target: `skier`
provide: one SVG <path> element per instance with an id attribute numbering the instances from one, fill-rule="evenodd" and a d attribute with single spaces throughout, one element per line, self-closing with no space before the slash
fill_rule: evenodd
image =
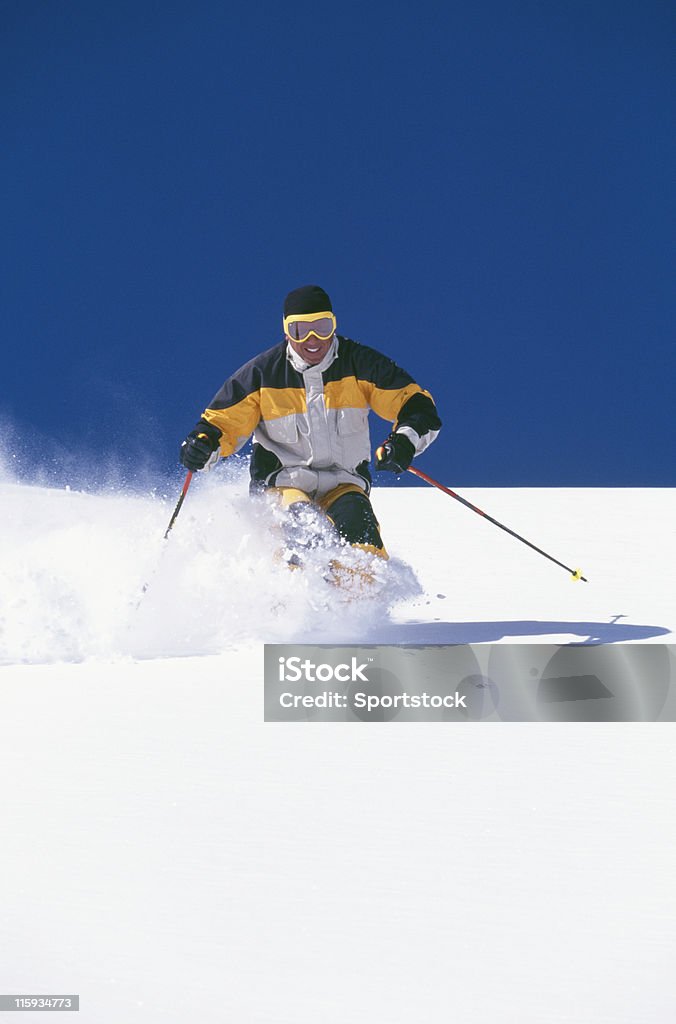
<path id="1" fill-rule="evenodd" d="M 369 498 L 371 449 L 368 420 L 369 407 L 395 427 L 375 453 L 375 470 L 401 473 L 436 437 L 442 425 L 432 398 L 405 371 L 379 352 L 336 333 L 336 320 L 329 295 L 317 285 L 307 285 L 290 292 L 284 301 L 283 322 L 285 340 L 250 360 L 225 382 L 181 445 L 180 460 L 188 470 L 200 470 L 240 450 L 253 432 L 254 440 L 250 468 L 252 494 L 266 493 L 276 497 L 285 511 L 290 565 L 303 563 L 297 549 L 314 545 L 322 524 L 344 541 L 381 557 L 388 557 Z"/>

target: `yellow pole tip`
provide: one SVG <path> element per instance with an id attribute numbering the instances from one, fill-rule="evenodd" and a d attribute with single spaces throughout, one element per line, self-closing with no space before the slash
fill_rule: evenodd
<path id="1" fill-rule="evenodd" d="M 581 569 L 577 569 L 572 573 L 572 577 L 571 577 L 573 581 L 579 581 L 582 577 L 582 571 Z"/>

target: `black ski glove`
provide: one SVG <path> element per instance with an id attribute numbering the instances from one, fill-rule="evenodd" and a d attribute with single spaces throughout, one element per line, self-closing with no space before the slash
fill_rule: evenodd
<path id="1" fill-rule="evenodd" d="M 188 469 L 192 471 L 202 470 L 210 457 L 218 448 L 222 431 L 202 419 L 182 443 L 179 456 L 182 464 Z"/>
<path id="2" fill-rule="evenodd" d="M 401 473 L 407 470 L 410 465 L 415 454 L 415 447 L 409 438 L 401 433 L 393 432 L 381 446 L 375 452 L 375 465 L 376 471 L 384 470 Z"/>

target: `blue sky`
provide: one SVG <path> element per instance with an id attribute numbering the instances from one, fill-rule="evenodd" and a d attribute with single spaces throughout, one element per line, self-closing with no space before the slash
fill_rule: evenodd
<path id="1" fill-rule="evenodd" d="M 0 112 L 3 128 L 1 243 L 3 367 L 0 406 L 4 445 L 27 465 L 41 460 L 57 471 L 115 458 L 131 480 L 141 464 L 173 472 L 178 444 L 224 379 L 248 358 L 280 339 L 282 297 L 297 285 L 316 281 L 330 291 L 342 333 L 387 352 L 434 393 L 445 427 L 419 467 L 454 485 L 675 485 L 673 390 L 673 73 L 669 62 L 676 18 L 670 2 L 455 2 L 388 5 L 301 3 L 230 4 L 11 0 L 0 4 Z M 381 420 L 373 444 L 388 433 Z"/>

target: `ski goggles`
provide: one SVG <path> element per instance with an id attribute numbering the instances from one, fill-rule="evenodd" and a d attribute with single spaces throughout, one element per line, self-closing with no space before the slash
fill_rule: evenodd
<path id="1" fill-rule="evenodd" d="M 300 343 L 306 342 L 312 335 L 320 340 L 325 341 L 331 338 L 336 328 L 336 318 L 332 312 L 320 312 L 311 314 L 297 314 L 284 317 L 284 330 L 288 337 L 294 341 Z"/>

